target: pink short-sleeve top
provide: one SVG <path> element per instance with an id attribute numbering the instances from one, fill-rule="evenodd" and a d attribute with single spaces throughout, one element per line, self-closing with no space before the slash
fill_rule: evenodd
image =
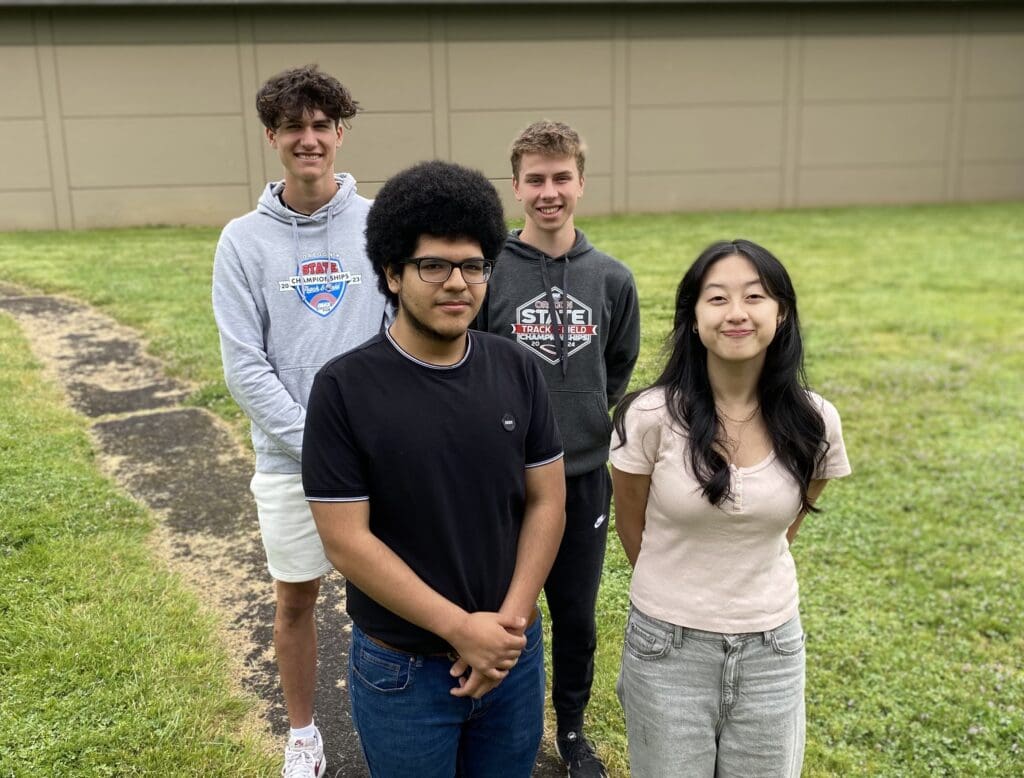
<path id="1" fill-rule="evenodd" d="M 643 392 L 631 405 L 625 417 L 626 445 L 613 432 L 610 459 L 614 467 L 626 473 L 650 475 L 651 482 L 640 549 L 629 594 L 634 605 L 646 614 L 677 625 L 727 634 L 772 630 L 798 614 L 798 587 L 795 566 L 785 534 L 800 511 L 799 485 L 772 454 L 752 467 L 731 466 L 730 494 L 720 506 L 711 505 L 689 467 L 688 436 L 670 417 L 662 387 Z M 828 451 L 813 478 L 829 479 L 847 476 L 851 471 L 843 442 L 840 416 L 834 406 L 815 393 L 809 395 L 824 418 Z"/>

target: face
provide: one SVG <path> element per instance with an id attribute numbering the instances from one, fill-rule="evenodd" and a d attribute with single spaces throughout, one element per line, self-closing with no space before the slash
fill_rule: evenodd
<path id="1" fill-rule="evenodd" d="M 399 317 L 421 336 L 432 340 L 453 341 L 462 337 L 477 314 L 486 294 L 487 283 L 467 284 L 458 268 L 454 268 L 447 281 L 440 283 L 423 282 L 415 264 L 402 265 L 400 274 L 393 274 L 389 268 L 387 274 L 388 287 L 399 297 Z M 468 239 L 448 239 L 421 235 L 412 258 L 435 257 L 457 262 L 483 257 L 479 242 Z"/>
<path id="2" fill-rule="evenodd" d="M 555 232 L 573 223 L 573 217 L 577 203 L 583 193 L 584 181 L 578 170 L 575 158 L 571 156 L 553 157 L 529 152 L 521 157 L 518 178 L 513 178 L 513 188 L 517 200 L 523 203 L 526 219 L 537 229 Z"/>
<path id="3" fill-rule="evenodd" d="M 763 359 L 781 321 L 779 303 L 767 293 L 752 262 L 741 255 L 733 254 L 717 261 L 708 269 L 702 282 L 700 295 L 695 310 L 697 331 L 701 341 L 708 350 L 708 358 L 731 363 Z"/>
<path id="4" fill-rule="evenodd" d="M 321 109 L 311 112 L 306 112 L 301 119 L 284 119 L 276 130 L 267 129 L 266 133 L 269 143 L 277 152 L 288 177 L 308 183 L 312 183 L 327 178 L 333 179 L 336 151 L 342 145 L 343 127 L 326 116 Z"/>

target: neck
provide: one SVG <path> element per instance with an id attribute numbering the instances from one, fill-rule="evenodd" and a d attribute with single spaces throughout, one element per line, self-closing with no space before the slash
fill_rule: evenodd
<path id="1" fill-rule="evenodd" d="M 725 363 L 709 357 L 708 362 L 708 373 L 715 404 L 728 412 L 729 409 L 750 409 L 759 403 L 757 388 L 763 364 L 763 359 L 739 363 Z"/>
<path id="2" fill-rule="evenodd" d="M 520 240 L 552 257 L 564 256 L 576 243 L 576 234 L 572 218 L 563 227 L 556 231 L 547 231 L 539 229 L 528 220 L 519 236 Z"/>
<path id="3" fill-rule="evenodd" d="M 413 324 L 400 309 L 394 322 L 389 329 L 389 333 L 396 343 L 408 354 L 423 362 L 439 366 L 449 366 L 457 363 L 465 356 L 468 338 L 468 334 L 464 332 L 453 340 L 449 340 L 424 332 Z"/>
<path id="4" fill-rule="evenodd" d="M 300 213 L 308 215 L 313 213 L 331 200 L 339 189 L 339 185 L 333 175 L 312 181 L 299 180 L 286 175 L 282 198 L 290 208 Z"/>

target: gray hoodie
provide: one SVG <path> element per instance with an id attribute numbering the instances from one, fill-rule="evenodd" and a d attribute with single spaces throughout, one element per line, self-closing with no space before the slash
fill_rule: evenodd
<path id="1" fill-rule="evenodd" d="M 552 405 L 565 447 L 566 474 L 573 477 L 603 466 L 607 459 L 611 427 L 608 408 L 620 399 L 628 384 L 639 350 L 639 307 L 633 276 L 626 266 L 594 248 L 581 231 L 576 230 L 576 242 L 566 255 L 553 258 L 519 239 L 520 231 L 513 231 L 508 237 L 489 282 L 487 297 L 476 322 L 477 328 L 513 339 L 538 359 L 549 389 Z M 551 310 L 557 310 L 559 322 L 567 322 L 569 326 L 551 327 Z"/>
<path id="2" fill-rule="evenodd" d="M 316 371 L 329 359 L 356 346 L 381 331 L 387 305 L 365 251 L 365 221 L 371 202 L 356 193 L 355 180 L 347 174 L 335 174 L 340 188 L 329 202 L 308 217 L 291 210 L 279 198 L 284 182 L 269 183 L 259 200 L 256 210 L 230 222 L 222 232 L 216 251 L 213 274 L 213 309 L 220 335 L 221 352 L 227 388 L 251 421 L 252 437 L 258 472 L 299 473 L 307 398 Z"/>

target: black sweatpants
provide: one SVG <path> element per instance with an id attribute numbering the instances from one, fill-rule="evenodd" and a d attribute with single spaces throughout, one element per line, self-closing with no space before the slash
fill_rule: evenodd
<path id="1" fill-rule="evenodd" d="M 578 730 L 582 727 L 584 711 L 589 700 L 593 678 L 596 641 L 595 607 L 604 561 L 611 494 L 611 480 L 606 467 L 602 466 L 593 471 L 566 478 L 566 528 L 560 548 L 544 588 L 550 614 L 552 637 L 552 695 L 559 731 Z"/>

